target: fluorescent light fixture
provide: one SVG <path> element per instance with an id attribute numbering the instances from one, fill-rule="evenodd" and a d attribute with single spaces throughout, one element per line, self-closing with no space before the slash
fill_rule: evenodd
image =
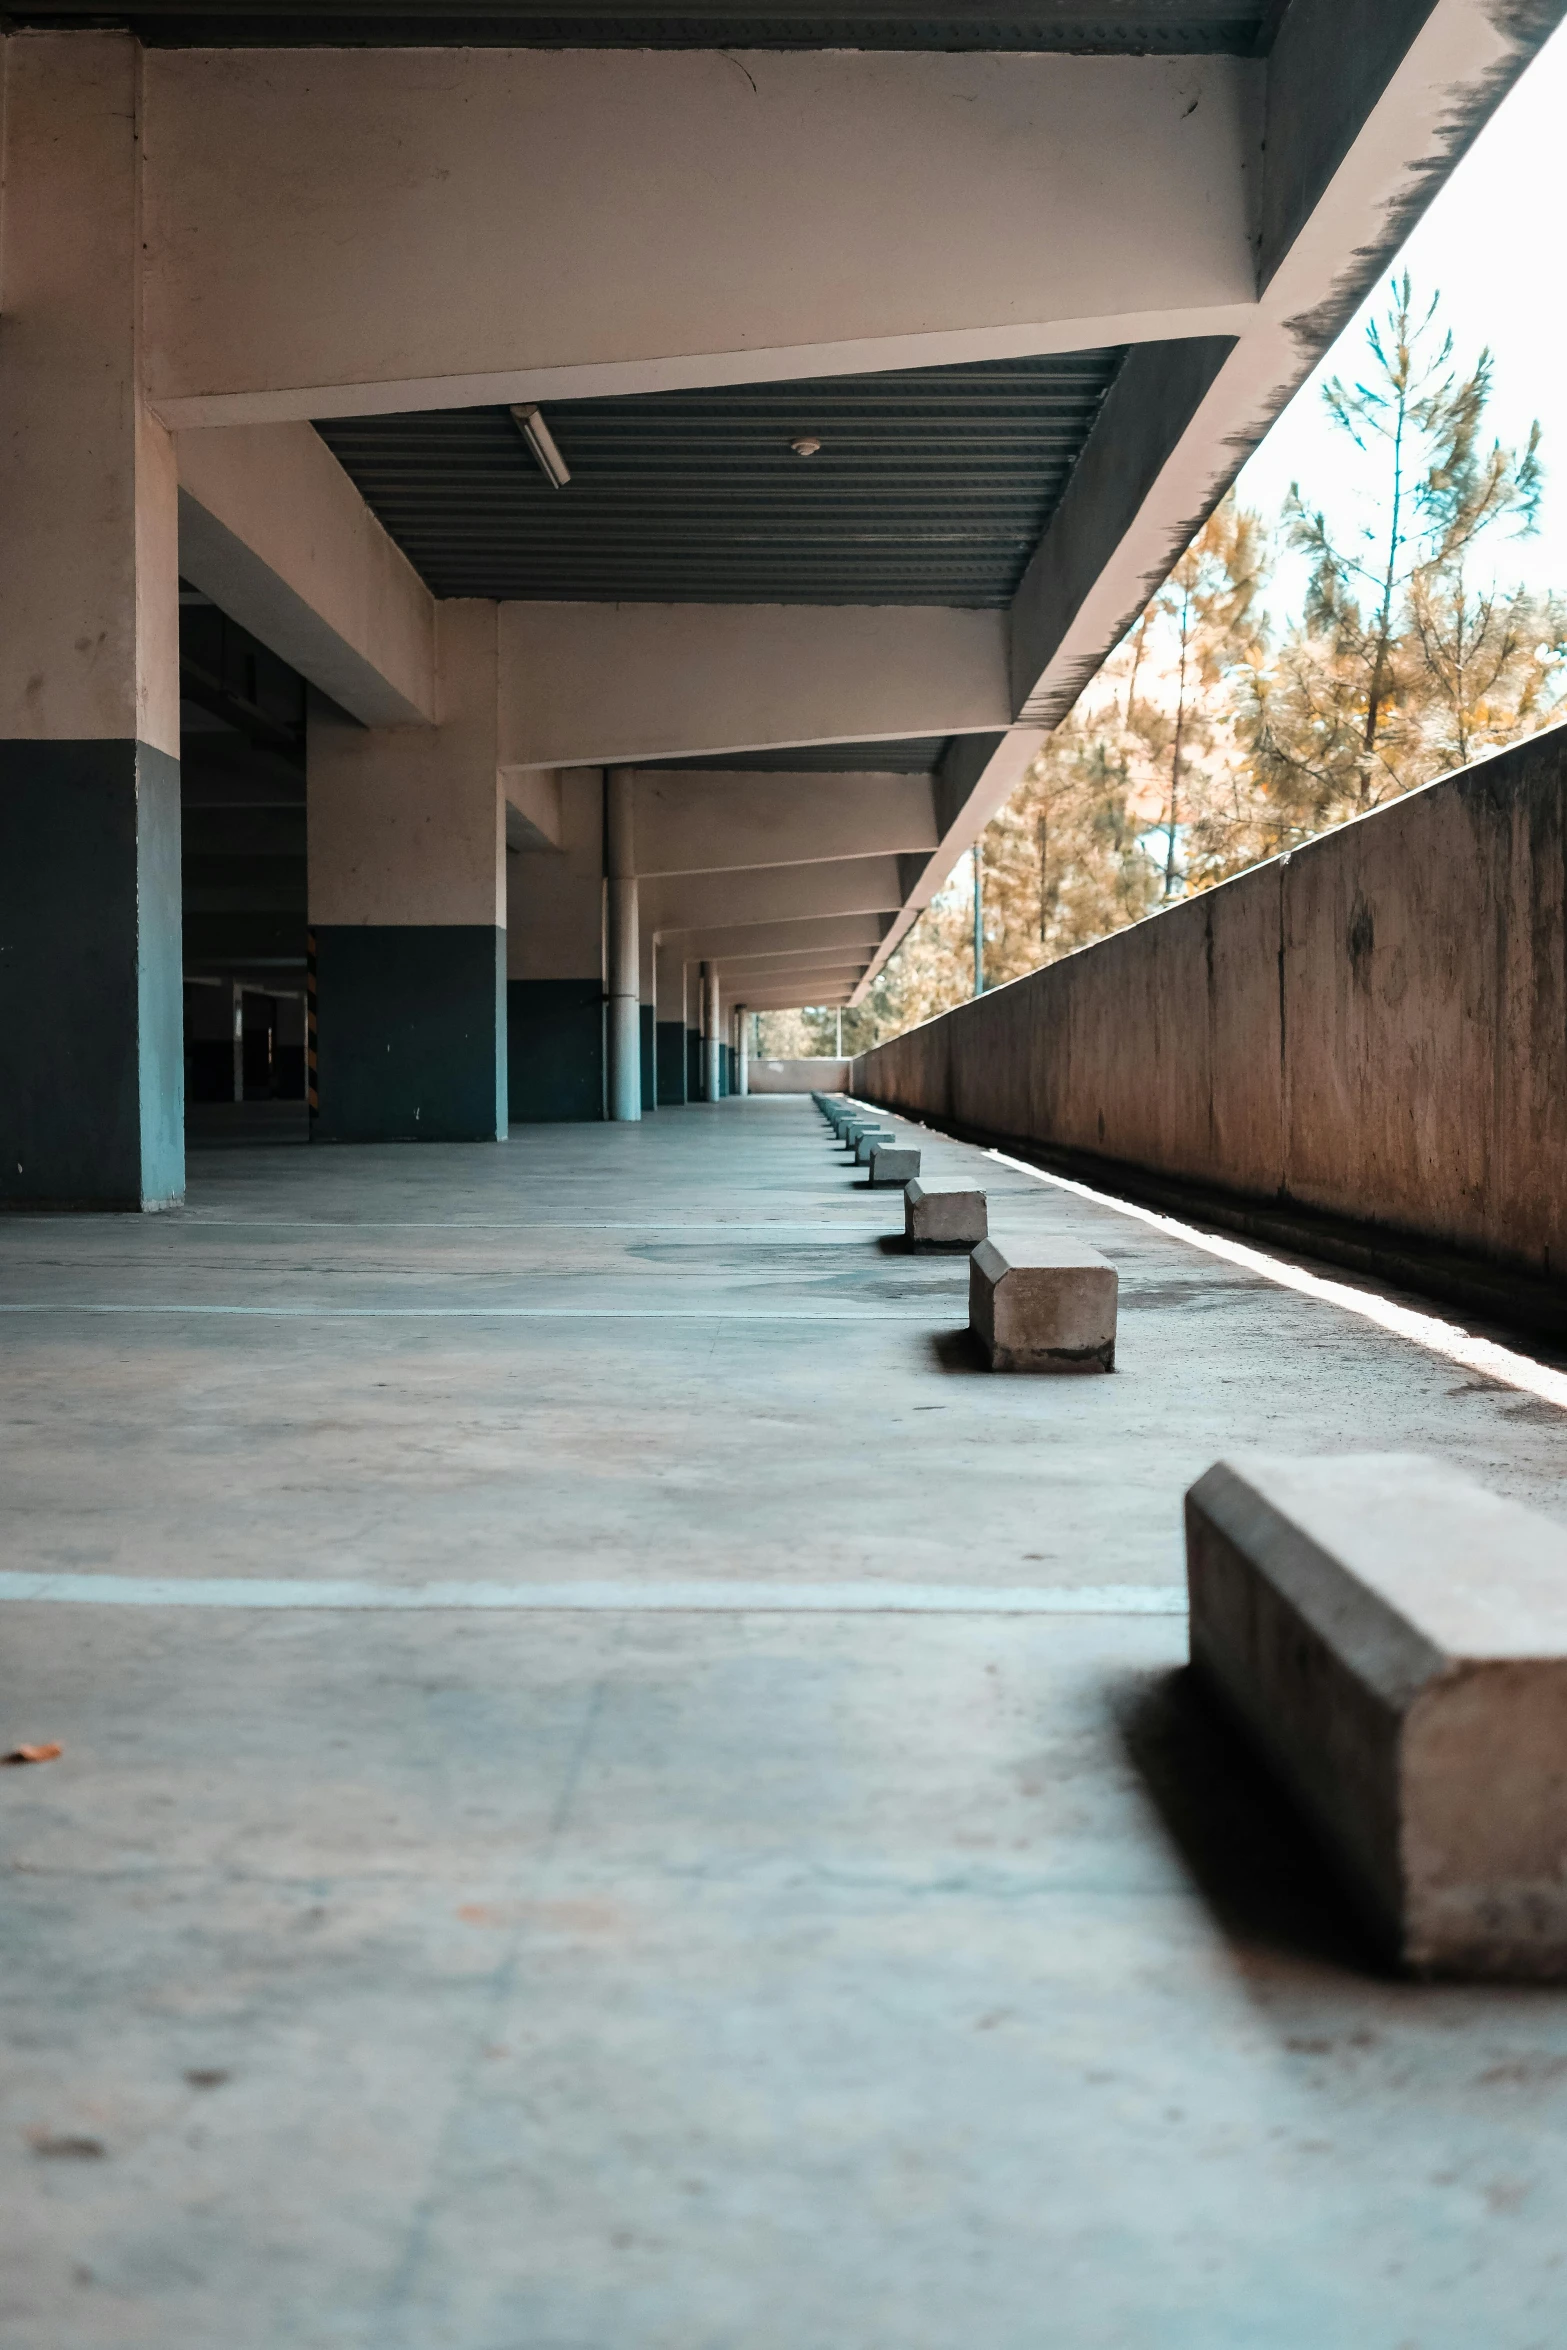
<path id="1" fill-rule="evenodd" d="M 551 434 L 540 409 L 535 405 L 512 405 L 511 412 L 541 470 L 555 488 L 565 487 L 571 479 L 570 472 Z"/>

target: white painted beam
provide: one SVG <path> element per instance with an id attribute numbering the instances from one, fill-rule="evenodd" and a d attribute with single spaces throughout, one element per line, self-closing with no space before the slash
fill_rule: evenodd
<path id="1" fill-rule="evenodd" d="M 983 730 L 1008 722 L 1007 621 L 1005 613 L 940 608 L 507 602 L 500 606 L 502 767 L 646 765 L 662 759 Z"/>
<path id="2" fill-rule="evenodd" d="M 767 992 L 745 1000 L 745 1011 L 792 1010 L 807 1008 L 832 1008 L 841 1005 L 847 1008 L 850 1004 L 850 993 L 845 985 L 833 985 L 802 994 L 796 991 Z"/>
<path id="3" fill-rule="evenodd" d="M 643 920 L 660 936 L 669 930 L 774 923 L 791 918 L 891 911 L 900 904 L 901 884 L 897 858 L 884 856 L 824 863 L 762 867 L 731 873 L 684 875 L 652 880 L 642 885 Z"/>
<path id="4" fill-rule="evenodd" d="M 845 948 L 861 948 L 868 960 L 887 925 L 885 914 L 871 914 L 789 919 L 778 922 L 664 931 L 659 938 L 660 953 L 674 959 L 685 957 L 720 960 L 732 968 L 751 957 L 779 958 L 796 953 L 819 956 Z"/>
<path id="5" fill-rule="evenodd" d="M 756 994 L 780 990 L 794 990 L 801 1000 L 811 1001 L 820 987 L 853 988 L 863 966 L 858 964 L 831 963 L 823 966 L 785 967 L 779 970 L 753 971 L 747 967 L 718 966 L 727 997 L 737 1001 L 748 1001 Z"/>
<path id="6" fill-rule="evenodd" d="M 519 852 L 561 852 L 564 846 L 562 788 L 562 777 L 556 769 L 509 771 L 501 777 L 507 808 L 507 847 Z"/>
<path id="7" fill-rule="evenodd" d="M 181 574 L 347 712 L 372 727 L 431 722 L 436 716 L 435 600 L 319 436 L 305 423 L 177 433 L 174 442 L 178 477 Z"/>
<path id="8" fill-rule="evenodd" d="M 149 50 L 144 58 L 149 391 L 159 414 L 175 424 L 267 421 L 810 376 L 1076 349 L 1229 326 L 1254 300 L 1252 229 L 1264 69 L 1238 59 L 858 52 L 425 49 Z"/>
<path id="9" fill-rule="evenodd" d="M 637 870 L 640 876 L 723 871 L 755 866 L 829 861 L 885 853 L 931 852 L 938 839 L 931 777 L 888 773 L 757 773 L 726 771 L 683 774 L 634 771 Z"/>

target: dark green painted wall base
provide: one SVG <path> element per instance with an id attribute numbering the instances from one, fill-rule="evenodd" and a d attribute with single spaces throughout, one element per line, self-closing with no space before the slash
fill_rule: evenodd
<path id="1" fill-rule="evenodd" d="M 598 979 L 578 980 L 510 980 L 507 985 L 511 1118 L 516 1122 L 598 1121 L 604 1117 L 605 1049 L 603 988 Z"/>
<path id="2" fill-rule="evenodd" d="M 324 1142 L 449 1141 L 493 1140 L 507 1132 L 506 1067 L 505 932 L 485 925 L 315 925 L 319 1112 L 312 1122 L 312 1139 Z"/>
<path id="3" fill-rule="evenodd" d="M 167 1205 L 184 1196 L 184 1143 L 179 764 L 167 754 L 131 740 L 0 740 L 0 1116 L 6 1145 L 0 1156 L 0 1199 L 120 1209 Z"/>
<path id="4" fill-rule="evenodd" d="M 721 1092 L 725 1098 L 734 1094 L 736 1085 L 736 1058 L 733 1048 L 727 1044 L 720 1044 Z"/>
<path id="5" fill-rule="evenodd" d="M 652 1005 L 644 1004 L 639 1007 L 640 1016 L 641 1066 L 641 1102 L 644 1115 L 656 1109 L 658 1099 L 655 1013 Z"/>
<path id="6" fill-rule="evenodd" d="M 702 1061 L 702 1040 L 699 1032 L 688 1028 L 686 1032 L 687 1068 L 687 1099 L 691 1102 L 698 1102 L 703 1098 L 704 1088 Z"/>
<path id="7" fill-rule="evenodd" d="M 683 1023 L 659 1022 L 656 1029 L 657 1063 L 657 1100 L 660 1106 L 683 1106 L 688 1098 L 686 1032 Z"/>

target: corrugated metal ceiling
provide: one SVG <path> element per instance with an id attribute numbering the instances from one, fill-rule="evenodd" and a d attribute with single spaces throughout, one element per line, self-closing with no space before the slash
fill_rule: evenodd
<path id="1" fill-rule="evenodd" d="M 562 490 L 546 481 L 506 407 L 329 421 L 317 427 L 385 526 L 438 595 L 534 600 L 937 604 L 992 608 L 1006 605 L 1055 506 L 1122 355 L 1104 350 L 958 367 L 550 404 L 543 413 L 573 476 Z M 802 458 L 790 444 L 806 436 L 820 441 L 820 453 Z"/>
<path id="2" fill-rule="evenodd" d="M 837 0 L 830 6 L 761 9 L 745 0 L 713 0 L 679 12 L 655 0 L 393 0 L 144 0 L 34 0 L 0 11 L 0 25 L 56 27 L 84 23 L 130 26 L 147 43 L 170 45 L 486 45 L 927 49 L 932 50 L 1007 49 L 1099 54 L 1259 54 L 1267 47 L 1281 0 L 1001 0 L 950 0 L 930 11 L 899 0 Z"/>

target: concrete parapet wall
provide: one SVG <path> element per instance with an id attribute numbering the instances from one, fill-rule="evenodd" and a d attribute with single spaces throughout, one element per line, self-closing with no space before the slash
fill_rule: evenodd
<path id="1" fill-rule="evenodd" d="M 848 1059 L 825 1058 L 784 1060 L 752 1058 L 748 1064 L 748 1088 L 751 1093 L 780 1093 L 839 1092 L 846 1089 L 851 1064 Z"/>
<path id="2" fill-rule="evenodd" d="M 1567 834 L 1567 727 L 1557 727 L 882 1045 L 853 1064 L 853 1093 L 932 1120 L 1386 1229 L 1538 1274 L 1567 1271 Z"/>

